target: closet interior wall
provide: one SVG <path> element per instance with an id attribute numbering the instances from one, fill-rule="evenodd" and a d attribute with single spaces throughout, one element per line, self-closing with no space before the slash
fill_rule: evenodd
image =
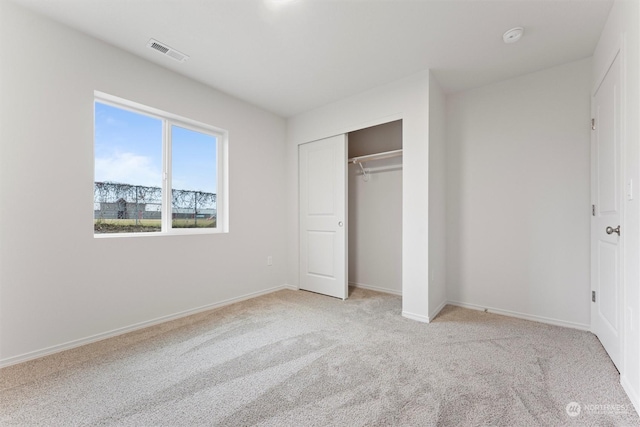
<path id="1" fill-rule="evenodd" d="M 348 242 L 348 278 L 350 286 L 366 288 L 400 295 L 402 291 L 402 156 L 371 161 L 362 164 L 368 177 L 363 177 L 360 165 L 349 163 L 348 170 L 348 213 L 349 217 Z M 402 121 L 400 120 L 348 133 L 348 158 L 402 149 Z"/>

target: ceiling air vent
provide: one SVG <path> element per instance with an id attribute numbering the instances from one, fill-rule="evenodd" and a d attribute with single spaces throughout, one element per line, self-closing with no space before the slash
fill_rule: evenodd
<path id="1" fill-rule="evenodd" d="M 179 62 L 184 62 L 188 60 L 189 56 L 182 53 L 154 39 L 150 39 L 148 43 L 147 42 L 147 47 L 157 51 Z"/>

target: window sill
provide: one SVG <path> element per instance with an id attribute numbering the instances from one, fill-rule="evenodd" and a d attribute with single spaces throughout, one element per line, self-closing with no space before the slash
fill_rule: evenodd
<path id="1" fill-rule="evenodd" d="M 93 238 L 100 239 L 124 238 L 141 237 L 158 237 L 177 236 L 200 235 L 208 235 L 225 234 L 229 232 L 216 229 L 214 230 L 183 230 L 167 232 L 148 232 L 126 233 L 104 233 L 94 234 Z"/>

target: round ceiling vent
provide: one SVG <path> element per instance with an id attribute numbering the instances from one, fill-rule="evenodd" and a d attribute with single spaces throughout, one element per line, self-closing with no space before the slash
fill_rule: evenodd
<path id="1" fill-rule="evenodd" d="M 506 31 L 503 35 L 503 39 L 505 43 L 514 43 L 518 41 L 522 36 L 524 32 L 524 28 L 522 27 L 516 27 Z"/>

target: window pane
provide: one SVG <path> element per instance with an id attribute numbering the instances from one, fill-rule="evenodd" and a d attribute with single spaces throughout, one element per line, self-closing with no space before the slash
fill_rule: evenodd
<path id="1" fill-rule="evenodd" d="M 217 140 L 215 136 L 187 129 L 177 126 L 171 126 L 172 162 L 172 228 L 215 228 L 217 223 Z"/>
<path id="2" fill-rule="evenodd" d="M 94 140 L 95 144 L 94 209 L 94 233 L 117 233 L 152 232 L 161 231 L 162 176 L 162 120 L 97 102 L 95 106 Z"/>

